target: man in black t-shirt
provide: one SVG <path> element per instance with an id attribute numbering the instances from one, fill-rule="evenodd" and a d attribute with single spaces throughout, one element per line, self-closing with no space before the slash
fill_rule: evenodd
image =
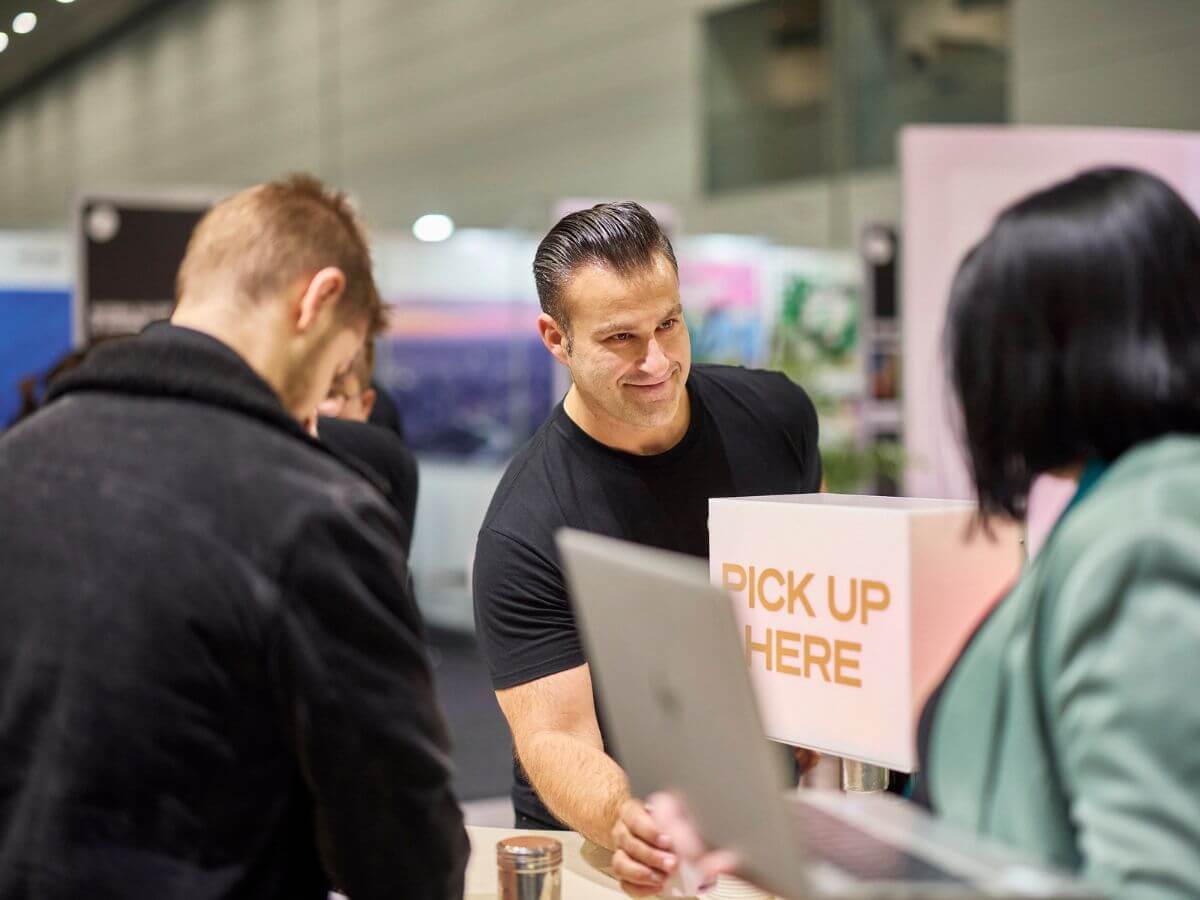
<path id="1" fill-rule="evenodd" d="M 690 341 L 681 308 L 676 261 L 670 242 L 653 217 L 636 203 L 604 204 L 567 216 L 552 229 L 537 249 L 534 271 L 542 307 L 538 330 L 549 352 L 571 371 L 572 386 L 561 404 L 511 463 L 494 496 L 479 535 L 473 579 L 477 631 L 500 705 L 512 730 L 516 754 L 513 796 L 518 826 L 541 828 L 571 827 L 602 846 L 621 849 L 647 866 L 649 885 L 673 868 L 671 855 L 657 843 L 651 820 L 630 796 L 626 775 L 605 748 L 589 674 L 554 543 L 555 531 L 566 526 L 703 557 L 708 556 L 707 505 L 711 497 L 813 492 L 821 485 L 816 413 L 806 393 L 781 374 L 722 366 L 691 366 Z"/>

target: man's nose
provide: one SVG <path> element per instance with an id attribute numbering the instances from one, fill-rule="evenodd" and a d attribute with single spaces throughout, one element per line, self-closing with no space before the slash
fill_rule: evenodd
<path id="1" fill-rule="evenodd" d="M 640 367 L 646 374 L 656 377 L 663 377 L 670 371 L 671 361 L 666 355 L 660 343 L 656 338 L 651 338 L 648 344 L 645 356 Z"/>

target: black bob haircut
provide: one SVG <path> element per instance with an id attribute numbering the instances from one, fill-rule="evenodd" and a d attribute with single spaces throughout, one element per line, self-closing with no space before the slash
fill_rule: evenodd
<path id="1" fill-rule="evenodd" d="M 1090 170 L 1025 198 L 1001 213 L 984 239 L 967 254 L 953 282 L 945 333 L 949 375 L 959 403 L 969 464 L 983 515 L 1024 516 L 1031 482 L 1040 473 L 1087 460 L 1111 461 L 1136 444 L 1172 432 L 1200 432 L 1200 221 L 1185 201 L 1159 178 L 1134 169 L 1105 168 Z"/>
<path id="2" fill-rule="evenodd" d="M 562 303 L 564 287 L 579 267 L 593 264 L 605 266 L 624 276 L 633 275 L 652 266 L 657 255 L 665 258 L 678 275 L 678 265 L 670 240 L 658 222 L 646 208 L 635 201 L 599 204 L 570 214 L 561 219 L 540 242 L 535 254 L 533 270 L 541 308 L 563 329 L 569 329 L 568 317 Z"/>

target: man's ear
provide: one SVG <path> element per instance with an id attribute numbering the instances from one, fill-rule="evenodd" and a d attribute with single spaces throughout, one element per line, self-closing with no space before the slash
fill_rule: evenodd
<path id="1" fill-rule="evenodd" d="M 364 415 L 369 417 L 373 409 L 376 399 L 377 394 L 375 388 L 367 388 L 362 393 L 360 399 Z"/>
<path id="2" fill-rule="evenodd" d="M 305 332 L 329 310 L 334 309 L 345 291 L 346 281 L 344 273 L 337 267 L 327 267 L 317 272 L 309 281 L 300 298 L 297 310 L 296 326 L 298 331 Z"/>
<path id="3" fill-rule="evenodd" d="M 569 358 L 571 350 L 571 338 L 549 314 L 541 313 L 538 319 L 538 326 L 539 334 L 546 348 L 557 361 L 565 366 L 569 366 Z"/>

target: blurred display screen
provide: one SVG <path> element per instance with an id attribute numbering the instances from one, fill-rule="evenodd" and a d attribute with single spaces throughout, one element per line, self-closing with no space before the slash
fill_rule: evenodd
<path id="1" fill-rule="evenodd" d="M 169 317 L 174 303 L 176 274 L 194 227 L 207 210 L 207 204 L 198 203 L 182 207 L 171 200 L 158 204 L 151 200 L 128 202 L 110 198 L 92 198 L 84 201 L 80 216 L 84 274 L 81 280 L 83 309 L 82 324 L 89 339 L 138 332 L 149 322 Z"/>
<path id="2" fill-rule="evenodd" d="M 543 346 L 534 326 L 539 309 L 529 303 L 463 302 L 448 303 L 406 302 L 396 305 L 393 328 L 377 346 L 377 381 L 393 397 L 403 417 L 406 440 L 417 453 L 484 461 L 507 459 L 537 430 L 559 398 L 554 395 L 554 362 Z"/>

